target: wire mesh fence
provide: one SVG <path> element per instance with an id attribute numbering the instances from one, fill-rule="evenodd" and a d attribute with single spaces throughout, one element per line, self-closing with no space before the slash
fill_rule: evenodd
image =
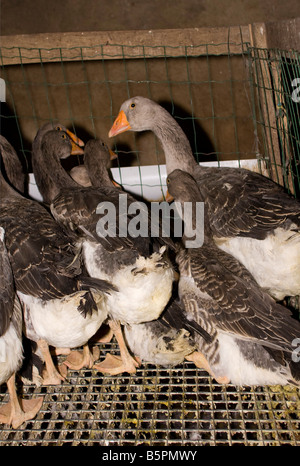
<path id="1" fill-rule="evenodd" d="M 14 47 L 1 49 L 1 76 L 6 85 L 6 104 L 2 103 L 1 122 L 3 131 L 13 138 L 18 150 L 24 154 L 30 170 L 30 156 L 31 142 L 38 128 L 46 121 L 56 119 L 84 137 L 105 137 L 122 101 L 135 95 L 144 95 L 164 105 L 184 129 L 190 140 L 195 156 L 199 162 L 212 161 L 216 162 L 255 160 L 260 170 L 266 169 L 268 175 L 295 194 L 299 195 L 299 99 L 297 91 L 299 71 L 299 53 L 254 48 L 241 39 L 239 43 L 202 44 L 198 46 L 184 47 L 106 46 L 104 51 L 103 46 L 43 49 Z M 154 136 L 146 133 L 142 135 L 126 134 L 120 136 L 114 149 L 120 154 L 119 166 L 164 164 L 164 155 Z M 144 185 L 141 178 L 139 184 Z"/>
<path id="2" fill-rule="evenodd" d="M 31 170 L 30 154 L 32 141 L 38 129 L 45 121 L 56 120 L 73 130 L 83 140 L 98 136 L 107 141 L 119 156 L 113 167 L 115 179 L 128 190 L 136 188 L 143 197 L 148 187 L 158 188 L 160 195 L 165 184 L 164 154 L 154 135 L 150 133 L 124 133 L 114 141 L 109 141 L 107 135 L 122 102 L 133 95 L 142 95 L 157 101 L 169 111 L 182 127 L 190 140 L 196 159 L 201 163 L 241 166 L 259 171 L 275 180 L 296 196 L 300 195 L 299 163 L 300 159 L 299 111 L 300 99 L 300 55 L 296 52 L 254 48 L 241 34 L 240 39 L 186 46 L 159 46 L 102 44 L 86 47 L 1 47 L 1 76 L 5 85 L 5 98 L 1 103 L 1 131 L 24 158 L 29 174 Z M 44 387 L 24 386 L 24 397 L 44 393 L 44 404 L 35 419 L 27 422 L 15 431 L 3 425 L 0 434 L 0 445 L 236 445 L 300 445 L 300 390 L 284 387 L 236 387 L 232 385 L 220 386 L 190 362 L 180 366 L 170 369 L 147 364 L 140 367 L 135 375 L 104 376 L 93 370 L 68 371 L 67 381 L 59 387 Z M 6 403 L 8 395 L 5 387 L 1 387 L 0 403 Z M 101 348 L 101 352 L 117 350 L 113 343 Z"/>
<path id="3" fill-rule="evenodd" d="M 264 148 L 264 152 L 269 159 L 270 166 L 274 180 L 283 185 L 299 198 L 299 179 L 300 145 L 299 130 L 300 112 L 299 108 L 300 60 L 299 52 L 291 51 L 272 50 L 249 48 L 250 55 L 253 61 L 253 82 L 258 94 L 258 106 L 256 116 L 257 125 L 263 128 L 261 141 Z"/>
<path id="4" fill-rule="evenodd" d="M 3 119 L 3 124 L 8 126 L 14 123 L 18 148 L 30 159 L 31 142 L 37 130 L 44 121 L 56 119 L 83 136 L 105 138 L 121 103 L 130 96 L 143 95 L 157 101 L 166 107 L 187 133 L 196 157 L 200 161 L 250 160 L 256 158 L 258 144 L 253 115 L 253 93 L 251 87 L 249 63 L 246 59 L 248 52 L 242 50 L 243 44 L 232 44 L 227 42 L 212 46 L 186 47 L 163 47 L 154 49 L 139 47 L 133 59 L 129 58 L 132 54 L 132 47 L 122 47 L 117 56 L 125 57 L 112 59 L 116 46 L 103 52 L 99 46 L 88 49 L 72 49 L 72 61 L 64 59 L 65 50 L 14 49 L 2 50 L 2 78 L 6 81 L 8 114 Z M 131 133 L 120 136 L 114 149 L 118 152 L 120 166 L 164 164 L 164 156 L 159 145 L 152 134 L 135 135 Z M 8 55 L 14 60 L 19 59 L 19 65 L 3 65 Z M 94 55 L 97 51 L 97 61 Z"/>

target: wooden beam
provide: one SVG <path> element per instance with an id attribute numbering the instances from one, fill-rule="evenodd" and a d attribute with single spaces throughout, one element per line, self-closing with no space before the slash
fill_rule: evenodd
<path id="1" fill-rule="evenodd" d="M 108 31 L 73 33 L 59 33 L 0 36 L 1 60 L 3 65 L 45 62 L 70 61 L 109 59 L 165 57 L 196 56 L 210 54 L 242 54 L 243 43 L 250 41 L 249 30 L 248 26 L 231 27 L 176 29 L 119 31 Z"/>
<path id="2" fill-rule="evenodd" d="M 294 50 L 300 52 L 300 18 L 295 18 L 293 19 L 267 23 L 255 23 L 249 26 L 250 31 L 251 45 L 258 48 L 279 49 L 289 51 Z"/>

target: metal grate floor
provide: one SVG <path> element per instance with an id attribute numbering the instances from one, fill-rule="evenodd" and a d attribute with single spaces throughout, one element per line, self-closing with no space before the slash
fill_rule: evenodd
<path id="1" fill-rule="evenodd" d="M 28 421 L 19 429 L 15 430 L 1 424 L 0 437 L 0 446 L 71 445 L 135 446 L 133 445 L 156 446 L 236 445 L 300 445 L 300 391 L 291 387 L 236 387 L 232 385 L 222 386 L 217 384 L 203 371 L 196 369 L 192 363 L 186 362 L 181 366 L 169 369 L 151 365 L 144 365 L 133 375 L 105 376 L 92 369 L 76 371 L 69 370 L 66 382 L 60 386 L 39 387 L 24 385 L 23 396 L 44 395 L 44 401 L 41 409 L 34 420 Z M 114 339 L 111 343 L 100 346 L 102 359 L 106 352 L 119 353 Z M 8 396 L 3 385 L 0 392 L 0 405 L 8 401 Z"/>

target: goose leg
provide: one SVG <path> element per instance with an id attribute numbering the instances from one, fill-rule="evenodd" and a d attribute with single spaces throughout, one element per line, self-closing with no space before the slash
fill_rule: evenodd
<path id="1" fill-rule="evenodd" d="M 91 341 L 93 344 L 100 343 L 109 343 L 112 339 L 114 334 L 113 331 L 108 325 L 104 324 L 103 324 L 97 332 L 92 338 Z"/>
<path id="2" fill-rule="evenodd" d="M 64 378 L 58 371 L 55 366 L 53 362 L 52 356 L 51 356 L 48 343 L 44 340 L 38 340 L 37 344 L 43 356 L 45 363 L 46 368 L 45 369 L 43 376 L 43 385 L 58 385 L 62 383 L 65 379 Z"/>
<path id="3" fill-rule="evenodd" d="M 51 349 L 51 354 L 53 354 L 57 356 L 62 355 L 69 355 L 71 353 L 71 349 L 69 348 L 55 348 Z"/>
<path id="4" fill-rule="evenodd" d="M 19 427 L 22 423 L 35 417 L 37 413 L 40 409 L 43 402 L 43 397 L 40 397 L 29 400 L 19 400 L 16 392 L 15 381 L 15 374 L 13 374 L 7 382 L 7 385 L 10 398 L 10 402 L 8 403 L 0 409 L 0 423 L 10 424 L 15 429 Z"/>
<path id="5" fill-rule="evenodd" d="M 211 375 L 217 382 L 218 383 L 223 384 L 227 384 L 231 381 L 226 376 L 216 377 L 213 372 L 207 360 L 204 355 L 200 352 L 195 351 L 191 354 L 185 357 L 186 360 L 194 362 L 195 365 L 199 368 L 203 369 Z"/>
<path id="6" fill-rule="evenodd" d="M 93 367 L 101 372 L 106 373 L 113 375 L 119 374 L 125 372 L 131 373 L 135 373 L 137 368 L 139 364 L 130 354 L 125 343 L 120 323 L 112 320 L 110 320 L 109 324 L 116 338 L 119 345 L 121 357 L 109 354 L 106 356 L 105 360 L 100 363 L 94 365 Z"/>
<path id="7" fill-rule="evenodd" d="M 82 353 L 79 351 L 72 351 L 64 362 L 64 363 L 69 369 L 79 370 L 84 367 L 92 368 L 95 361 L 99 358 L 100 352 L 96 346 L 91 353 L 88 343 L 87 342 L 83 347 Z"/>

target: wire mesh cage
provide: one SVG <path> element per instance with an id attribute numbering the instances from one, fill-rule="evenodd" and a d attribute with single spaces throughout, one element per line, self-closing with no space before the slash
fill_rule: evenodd
<path id="1" fill-rule="evenodd" d="M 120 155 L 112 167 L 113 177 L 127 190 L 141 195 L 151 201 L 161 199 L 165 192 L 165 159 L 160 145 L 152 133 L 124 133 L 114 142 L 105 137 L 123 101 L 135 95 L 149 97 L 164 106 L 180 124 L 190 140 L 195 156 L 200 163 L 211 165 L 240 166 L 256 170 L 273 179 L 298 198 L 300 193 L 300 171 L 299 100 L 300 55 L 296 52 L 255 47 L 249 27 L 216 30 L 154 31 L 136 31 L 124 33 L 124 42 L 120 45 L 114 34 L 68 35 L 50 37 L 43 35 L 23 37 L 17 45 L 8 38 L 2 38 L 1 57 L 2 98 L 1 107 L 1 131 L 25 160 L 30 177 L 29 196 L 40 199 L 31 172 L 30 154 L 32 141 L 38 129 L 45 121 L 56 120 L 73 130 L 83 140 L 100 136 Z M 68 372 L 67 381 L 60 386 L 40 387 L 23 384 L 23 396 L 44 395 L 42 408 L 34 420 L 28 421 L 19 429 L 14 430 L 3 425 L 0 434 L 0 445 L 196 445 L 300 445 L 300 391 L 290 387 L 240 387 L 219 385 L 205 373 L 187 361 L 172 369 L 144 363 L 134 375 L 105 376 L 92 369 Z M 115 341 L 100 347 L 101 354 L 118 351 Z M 0 403 L 6 403 L 8 395 L 5 387 L 1 387 Z"/>
<path id="2" fill-rule="evenodd" d="M 298 90 L 300 70 L 299 53 L 291 51 L 261 49 L 249 48 L 254 65 L 254 80 L 259 96 L 258 102 L 259 108 L 256 121 L 258 125 L 264 127 L 263 135 L 265 154 L 269 153 L 269 159 L 274 180 L 283 185 L 299 198 L 299 104 Z"/>

